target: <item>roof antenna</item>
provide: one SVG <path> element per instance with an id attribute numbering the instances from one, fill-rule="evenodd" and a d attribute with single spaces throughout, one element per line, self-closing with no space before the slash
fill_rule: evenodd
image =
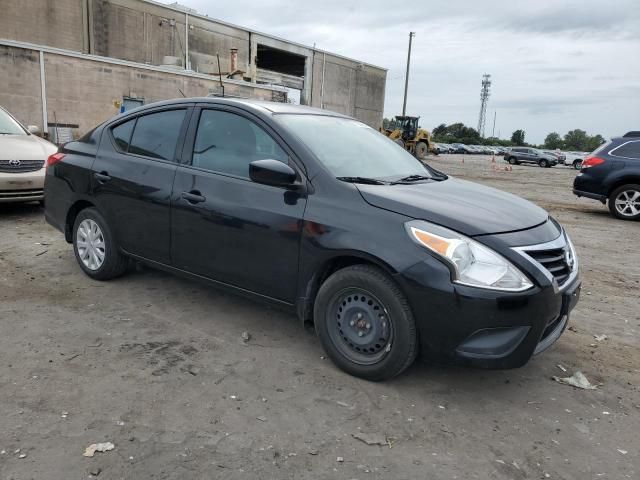
<path id="1" fill-rule="evenodd" d="M 222 79 L 222 76 L 220 64 L 220 60 L 219 53 L 216 53 L 218 68 L 219 73 L 219 77 L 220 85 L 222 93 L 222 97 L 224 97 L 225 96 L 224 87 Z"/>
<path id="2" fill-rule="evenodd" d="M 186 96 L 180 88 L 178 88 L 178 90 L 184 99 L 185 97 L 186 99 Z"/>

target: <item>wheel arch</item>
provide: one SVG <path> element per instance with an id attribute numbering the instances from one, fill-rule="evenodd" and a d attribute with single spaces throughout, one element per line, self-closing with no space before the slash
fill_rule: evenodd
<path id="1" fill-rule="evenodd" d="M 634 174 L 636 175 L 625 176 L 617 179 L 613 181 L 608 189 L 607 194 L 607 198 L 618 188 L 626 184 L 640 184 L 640 174 Z"/>
<path id="2" fill-rule="evenodd" d="M 65 239 L 68 243 L 72 243 L 73 239 L 73 235 L 72 231 L 75 220 L 78 214 L 83 210 L 91 207 L 95 207 L 95 205 L 89 201 L 84 199 L 77 201 L 71 206 L 67 212 L 65 223 L 65 230 L 64 228 Z"/>
<path id="3" fill-rule="evenodd" d="M 397 273 L 390 265 L 379 258 L 363 252 L 354 251 L 339 254 L 327 259 L 320 263 L 303 283 L 303 292 L 298 299 L 297 312 L 299 319 L 307 326 L 313 326 L 313 313 L 315 301 L 320 287 L 327 278 L 339 270 L 355 265 L 370 265 L 379 268 L 391 277 Z"/>

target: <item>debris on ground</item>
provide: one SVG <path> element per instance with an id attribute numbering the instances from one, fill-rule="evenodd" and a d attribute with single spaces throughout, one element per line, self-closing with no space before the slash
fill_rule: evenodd
<path id="1" fill-rule="evenodd" d="M 89 474 L 92 476 L 99 476 L 102 471 L 103 470 L 99 467 L 97 467 L 90 470 L 89 469 Z"/>
<path id="2" fill-rule="evenodd" d="M 600 342 L 605 340 L 609 337 L 605 334 L 600 334 L 602 335 L 594 335 L 594 339 L 598 342 Z"/>
<path id="3" fill-rule="evenodd" d="M 560 364 L 555 365 L 563 372 L 567 372 L 567 369 L 563 366 Z"/>
<path id="4" fill-rule="evenodd" d="M 245 331 L 243 331 L 241 335 L 242 341 L 246 343 L 251 339 L 251 336 L 249 332 Z"/>
<path id="5" fill-rule="evenodd" d="M 67 411 L 63 411 L 62 413 L 61 411 L 61 418 L 67 418 L 69 414 Z"/>
<path id="6" fill-rule="evenodd" d="M 336 459 L 336 461 L 340 463 L 344 462 L 344 458 L 340 456 L 339 455 Z"/>
<path id="7" fill-rule="evenodd" d="M 266 422 L 267 420 L 267 418 L 263 416 L 260 416 L 256 417 L 256 419 L 262 422 Z"/>
<path id="8" fill-rule="evenodd" d="M 564 378 L 553 376 L 552 379 L 559 383 L 569 385 L 578 388 L 582 389 L 593 390 L 597 389 L 598 385 L 592 385 L 589 381 L 581 371 L 577 371 L 570 377 L 564 377 Z"/>
<path id="9" fill-rule="evenodd" d="M 89 457 L 93 457 L 96 452 L 106 452 L 114 449 L 115 445 L 110 442 L 104 442 L 102 443 L 92 444 L 88 446 L 82 456 Z"/>
<path id="10" fill-rule="evenodd" d="M 368 445 L 374 445 L 387 446 L 389 443 L 387 438 L 383 435 L 378 434 L 374 433 L 369 434 L 362 432 L 352 433 L 353 438 L 361 441 Z"/>
<path id="11" fill-rule="evenodd" d="M 25 453 L 23 453 L 18 456 L 19 459 L 23 459 L 27 457 L 27 454 Z"/>
<path id="12" fill-rule="evenodd" d="M 618 449 L 616 450 L 622 454 L 623 455 L 625 455 L 629 452 L 626 450 Z"/>

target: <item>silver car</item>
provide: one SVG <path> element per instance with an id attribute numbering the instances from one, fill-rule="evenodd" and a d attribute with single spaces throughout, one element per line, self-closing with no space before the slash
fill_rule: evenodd
<path id="1" fill-rule="evenodd" d="M 0 106 L 0 203 L 42 201 L 46 164 L 47 158 L 58 150 L 56 146 L 36 135 L 39 131 L 38 127 L 31 126 L 26 128 L 22 125 L 4 109 Z"/>

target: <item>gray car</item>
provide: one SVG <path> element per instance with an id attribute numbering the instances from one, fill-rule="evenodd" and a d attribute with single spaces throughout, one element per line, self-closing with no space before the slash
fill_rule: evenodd
<path id="1" fill-rule="evenodd" d="M 558 162 L 557 158 L 553 155 L 547 154 L 538 149 L 527 147 L 514 147 L 505 153 L 505 160 L 509 162 L 512 165 L 517 165 L 521 163 L 533 163 L 545 168 L 555 166 Z"/>

